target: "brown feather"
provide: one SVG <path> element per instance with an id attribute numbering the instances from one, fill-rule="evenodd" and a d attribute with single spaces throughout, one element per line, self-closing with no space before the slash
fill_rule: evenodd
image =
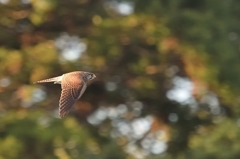
<path id="1" fill-rule="evenodd" d="M 59 104 L 59 115 L 62 119 L 66 114 L 68 114 L 71 109 L 77 100 L 79 99 L 86 89 L 87 85 L 88 84 L 84 82 L 80 76 L 80 74 L 75 72 L 73 73 L 66 74 L 63 76 L 62 83 L 62 91 Z"/>
<path id="2" fill-rule="evenodd" d="M 69 112 L 75 103 L 82 95 L 86 89 L 87 88 L 87 84 L 88 82 L 96 77 L 94 74 L 89 72 L 75 71 L 76 72 L 72 72 L 64 74 L 61 76 L 51 78 L 34 82 L 37 83 L 52 82 L 60 84 L 62 89 L 61 96 L 59 102 L 59 114 L 60 118 L 62 118 L 69 113 Z"/>

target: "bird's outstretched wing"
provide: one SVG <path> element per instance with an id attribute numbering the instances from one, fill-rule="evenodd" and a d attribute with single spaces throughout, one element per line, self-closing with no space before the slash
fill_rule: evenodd
<path id="1" fill-rule="evenodd" d="M 71 88 L 63 88 L 62 90 L 60 99 L 59 104 L 59 114 L 60 118 L 62 118 L 67 114 L 68 114 L 72 107 L 75 103 L 81 96 L 86 89 L 86 85 L 82 83 L 82 84 L 77 87 Z"/>

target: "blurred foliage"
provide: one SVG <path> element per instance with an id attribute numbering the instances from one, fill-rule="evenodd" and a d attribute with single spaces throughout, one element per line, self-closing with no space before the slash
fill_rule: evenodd
<path id="1" fill-rule="evenodd" d="M 197 158 L 239 158 L 239 116 L 240 72 L 239 35 L 239 1 L 209 0 L 177 0 L 148 0 L 105 0 L 101 1 L 87 0 L 71 0 L 67 1 L 47 0 L 0 0 L 0 108 L 0 158 L 58 158 L 62 159 L 75 158 L 164 158 L 168 159 Z M 97 80 L 90 84 L 83 96 L 76 104 L 73 111 L 64 120 L 58 120 L 56 114 L 60 92 L 59 85 L 48 84 L 42 85 L 32 85 L 33 81 L 56 76 L 76 70 L 82 70 L 97 73 Z"/>
<path id="2" fill-rule="evenodd" d="M 64 120 L 61 120 L 47 116 L 40 112 L 31 111 L 31 113 L 24 111 L 16 112 L 10 112 L 6 114 L 6 117 L 2 118 L 0 128 L 1 141 L 0 144 L 0 158 L 9 158 L 7 159 L 22 158 L 58 158 L 62 159 L 73 158 L 113 158 L 123 158 L 124 154 L 119 147 L 108 139 L 101 138 L 99 141 L 88 132 L 84 127 L 80 126 L 74 118 L 68 118 Z M 103 146 L 100 144 L 101 140 L 104 140 Z M 119 152 L 116 154 L 112 153 L 115 151 Z"/>

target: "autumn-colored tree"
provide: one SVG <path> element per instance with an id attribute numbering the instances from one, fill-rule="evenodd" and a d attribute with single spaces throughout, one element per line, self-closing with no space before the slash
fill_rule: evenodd
<path id="1" fill-rule="evenodd" d="M 230 1 L 218 0 L 198 1 L 184 0 L 147 0 L 104 0 L 100 1 L 90 0 L 20 0 L 0 0 L 0 119 L 0 158 L 24 158 L 28 159 L 35 158 L 98 158 L 102 159 L 121 158 L 161 158 L 170 159 L 195 158 L 199 159 L 214 158 L 239 158 L 239 107 L 239 83 L 240 79 L 239 42 L 239 2 L 235 0 Z M 58 102 L 61 90 L 59 85 L 48 84 L 34 85 L 34 81 L 61 75 L 76 70 L 81 70 L 93 72 L 97 75 L 97 79 L 89 85 L 83 96 L 75 105 L 71 113 L 63 119 L 58 119 Z"/>

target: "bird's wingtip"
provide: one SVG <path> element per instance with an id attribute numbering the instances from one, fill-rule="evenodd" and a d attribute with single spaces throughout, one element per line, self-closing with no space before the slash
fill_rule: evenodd
<path id="1" fill-rule="evenodd" d="M 59 113 L 59 118 L 62 119 L 64 118 L 64 115 Z"/>

